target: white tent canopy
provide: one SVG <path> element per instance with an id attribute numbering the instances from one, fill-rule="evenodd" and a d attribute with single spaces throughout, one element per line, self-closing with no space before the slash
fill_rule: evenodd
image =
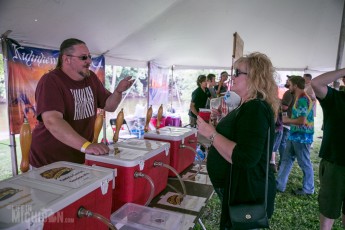
<path id="1" fill-rule="evenodd" d="M 306 69 L 322 71 L 335 69 L 344 0 L 338 0 L 101 0 L 97 1 L 81 0 L 0 0 L 0 35 L 9 30 L 13 31 L 8 36 L 23 45 L 38 47 L 58 49 L 61 42 L 66 38 L 75 37 L 85 41 L 92 55 L 105 54 L 107 64 L 142 67 L 146 65 L 148 61 L 153 61 L 162 66 L 217 68 L 230 68 L 232 61 L 233 33 L 238 32 L 244 42 L 244 54 L 255 51 L 259 51 L 268 55 L 276 68 L 302 70 Z"/>

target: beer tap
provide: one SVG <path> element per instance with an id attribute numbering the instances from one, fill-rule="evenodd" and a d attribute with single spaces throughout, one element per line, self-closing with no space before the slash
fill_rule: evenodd
<path id="1" fill-rule="evenodd" d="M 147 112 L 146 119 L 146 123 L 144 129 L 145 132 L 148 132 L 149 128 L 149 124 L 152 116 L 152 105 L 151 105 L 148 110 Z"/>

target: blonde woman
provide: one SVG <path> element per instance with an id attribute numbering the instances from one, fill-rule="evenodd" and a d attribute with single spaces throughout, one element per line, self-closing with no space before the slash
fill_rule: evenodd
<path id="1" fill-rule="evenodd" d="M 278 89 L 273 77 L 274 73 L 274 69 L 270 60 L 267 56 L 261 53 L 253 53 L 237 60 L 234 65 L 235 71 L 231 78 L 233 86 L 230 88 L 242 98 L 240 105 L 234 110 L 222 119 L 215 128 L 209 124 L 205 123 L 201 117 L 197 118 L 198 132 L 211 140 L 212 145 L 209 150 L 207 165 L 208 172 L 212 183 L 223 204 L 220 229 L 231 229 L 231 222 L 229 216 L 228 204 L 229 192 L 230 192 L 230 204 L 251 203 L 259 203 L 264 201 L 267 157 L 267 151 L 271 153 L 274 140 L 274 127 L 275 119 L 279 106 Z M 276 191 L 274 174 L 271 168 L 269 172 L 267 210 L 267 214 L 270 218 L 273 213 L 275 195 Z M 270 127 L 270 150 L 267 149 L 268 131 Z M 231 192 L 229 189 L 229 180 L 231 180 Z M 230 172 L 230 168 L 232 168 L 231 178 L 229 178 Z"/>

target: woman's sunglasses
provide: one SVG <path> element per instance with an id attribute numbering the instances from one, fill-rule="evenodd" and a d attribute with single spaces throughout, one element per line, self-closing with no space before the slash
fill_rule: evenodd
<path id="1" fill-rule="evenodd" d="M 238 75 L 244 74 L 245 75 L 249 74 L 245 72 L 241 72 L 239 69 L 235 69 L 234 74 L 233 72 L 233 76 L 236 78 L 240 76 Z"/>

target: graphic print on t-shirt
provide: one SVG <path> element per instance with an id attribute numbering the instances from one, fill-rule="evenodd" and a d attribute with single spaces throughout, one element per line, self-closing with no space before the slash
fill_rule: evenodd
<path id="1" fill-rule="evenodd" d="M 82 89 L 70 89 L 74 99 L 75 111 L 74 116 L 74 120 L 79 120 L 94 116 L 94 96 L 93 94 L 90 86 L 89 86 Z"/>

